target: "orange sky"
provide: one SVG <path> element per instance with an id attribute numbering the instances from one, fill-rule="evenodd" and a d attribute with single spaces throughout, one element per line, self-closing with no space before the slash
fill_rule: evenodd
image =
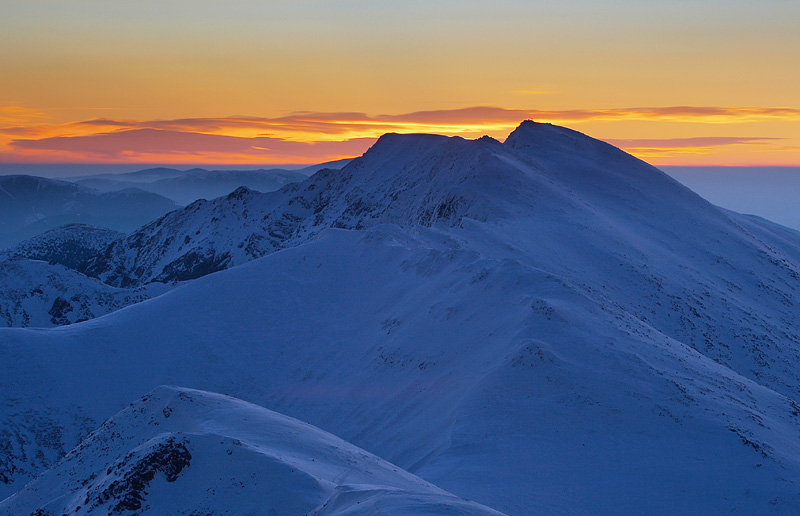
<path id="1" fill-rule="evenodd" d="M 142 0 L 135 2 L 25 0 L 0 2 L 0 68 L 0 163 L 155 163 L 196 164 L 313 163 L 361 154 L 377 136 L 386 132 L 433 132 L 473 138 L 486 134 L 502 139 L 524 118 L 561 124 L 611 142 L 656 165 L 800 165 L 800 2 L 773 0 L 756 3 L 739 0 L 676 0 L 665 5 L 629 0 L 500 1 L 496 2 L 459 1 L 279 0 L 213 2 L 209 0 Z"/>

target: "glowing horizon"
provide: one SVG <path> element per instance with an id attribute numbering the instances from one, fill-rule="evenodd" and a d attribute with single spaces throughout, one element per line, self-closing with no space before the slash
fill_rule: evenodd
<path id="1" fill-rule="evenodd" d="M 580 130 L 582 125 L 597 123 L 628 122 L 675 124 L 725 125 L 729 128 L 741 125 L 800 121 L 800 109 L 739 107 L 682 107 L 547 111 L 479 107 L 372 116 L 361 113 L 298 113 L 276 118 L 230 117 L 142 121 L 101 118 L 58 124 L 37 123 L 0 127 L 0 163 L 70 163 L 259 164 L 308 164 L 359 156 L 380 136 L 388 132 L 407 133 L 433 133 L 472 138 L 488 135 L 502 140 L 524 119 L 568 125 Z M 598 137 L 656 165 L 713 165 L 792 166 L 800 162 L 800 150 L 789 145 L 784 137 L 735 135 L 668 138 L 638 138 Z M 24 114 L 24 110 L 5 110 L 6 114 L 15 112 Z"/>
<path id="2" fill-rule="evenodd" d="M 0 84 L 0 163 L 127 163 L 202 164 L 313 163 L 361 155 L 379 135 L 389 132 L 427 132 L 472 138 L 486 134 L 501 140 L 524 119 L 560 124 L 610 142 L 655 165 L 707 165 L 800 166 L 800 69 L 790 64 L 800 61 L 800 4 L 776 0 L 755 4 L 714 0 L 647 5 L 631 0 L 500 1 L 491 5 L 475 0 L 450 1 L 276 0 L 232 0 L 223 6 L 210 0 L 181 0 L 108 3 L 96 0 L 56 3 L 46 0 L 0 1 L 0 42 L 7 51 L 3 58 L 4 79 Z"/>

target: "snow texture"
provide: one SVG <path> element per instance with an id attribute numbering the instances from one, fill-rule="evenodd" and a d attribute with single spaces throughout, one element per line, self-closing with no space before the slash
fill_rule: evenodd
<path id="1" fill-rule="evenodd" d="M 0 383 L 6 402 L 0 409 L 0 477 L 9 496 L 45 470 L 92 429 L 158 384 L 182 385 L 232 395 L 320 427 L 449 492 L 515 516 L 531 514 L 797 514 L 800 509 L 800 367 L 798 292 L 800 288 L 800 239 L 797 233 L 760 219 L 720 210 L 656 169 L 611 146 L 565 128 L 525 121 L 503 144 L 487 137 L 473 141 L 429 135 L 385 135 L 364 155 L 338 171 L 322 170 L 307 180 L 264 195 L 244 189 L 173 212 L 106 248 L 83 269 L 117 288 L 196 278 L 160 296 L 82 324 L 50 330 L 0 329 L 0 358 L 6 365 Z M 347 504 L 355 495 L 343 492 L 333 498 Z"/>

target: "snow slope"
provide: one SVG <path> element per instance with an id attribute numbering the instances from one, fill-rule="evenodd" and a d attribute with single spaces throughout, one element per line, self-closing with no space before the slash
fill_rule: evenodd
<path id="1" fill-rule="evenodd" d="M 124 285 L 207 274 L 162 296 L 91 321 L 50 331 L 0 329 L 0 358 L 8 365 L 0 382 L 8 401 L 1 410 L 0 469 L 10 495 L 45 468 L 90 429 L 157 385 L 176 384 L 234 395 L 321 427 L 455 494 L 513 515 L 540 514 L 795 514 L 800 508 L 800 427 L 797 293 L 800 288 L 800 241 L 793 231 L 716 208 L 656 169 L 608 145 L 564 128 L 525 122 L 504 142 L 417 135 L 388 135 L 340 172 L 322 171 L 306 181 L 267 195 L 243 191 L 173 213 L 106 249 L 92 271 L 107 281 Z"/>
<path id="2" fill-rule="evenodd" d="M 384 514 L 393 516 L 458 514 L 465 516 L 501 516 L 488 508 L 459 499 L 390 464 L 310 425 L 229 397 L 196 390 L 159 387 L 111 418 L 50 470 L 0 505 L 0 514 L 112 514 L 229 515 L 262 514 L 365 515 Z"/>
<path id="3" fill-rule="evenodd" d="M 795 479 L 800 472 L 798 404 L 734 372 L 614 306 L 597 302 L 562 277 L 509 260 L 487 259 L 472 251 L 450 249 L 445 238 L 421 229 L 422 238 L 412 238 L 390 225 L 362 232 L 331 230 L 315 241 L 191 283 L 159 297 L 95 320 L 54 331 L 4 330 L 3 362 L 9 365 L 1 387 L 13 404 L 5 408 L 6 471 L 16 468 L 20 485 L 36 470 L 32 454 L 16 450 L 13 443 L 46 441 L 45 435 L 75 436 L 88 420 L 98 423 L 156 384 L 168 382 L 231 393 L 322 427 L 448 490 L 510 514 L 529 514 L 532 506 L 547 514 L 702 514 L 724 512 L 792 514 L 800 507 Z"/>
<path id="4" fill-rule="evenodd" d="M 791 396 L 800 392 L 800 371 L 788 365 L 800 361 L 800 333 L 795 303 L 800 275 L 800 252 L 757 227 L 743 225 L 737 218 L 713 206 L 655 168 L 611 146 L 565 128 L 526 121 L 502 144 L 487 137 L 473 141 L 430 135 L 385 135 L 366 154 L 339 171 L 321 171 L 306 181 L 265 195 L 243 189 L 211 202 L 199 202 L 168 215 L 117 242 L 80 269 L 112 285 L 124 287 L 156 281 L 169 282 L 189 280 L 312 240 L 327 227 L 362 230 L 386 222 L 406 228 L 444 226 L 455 244 L 497 259 L 511 259 L 571 278 L 603 303 L 616 303 L 639 318 L 739 372 Z M 709 297 L 720 301 L 707 308 Z"/>

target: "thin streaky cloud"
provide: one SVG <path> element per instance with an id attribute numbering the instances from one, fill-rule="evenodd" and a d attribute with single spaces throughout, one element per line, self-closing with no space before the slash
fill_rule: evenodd
<path id="1" fill-rule="evenodd" d="M 676 120 L 700 123 L 736 122 L 763 119 L 800 120 L 800 109 L 783 107 L 690 107 L 686 106 L 554 111 L 513 109 L 488 106 L 474 106 L 465 108 L 421 111 L 401 114 L 374 115 L 358 112 L 295 112 L 277 117 L 236 116 L 155 120 L 136 120 L 97 118 L 60 124 L 16 123 L 0 128 L 0 160 L 11 161 L 15 155 L 28 160 L 60 153 L 72 161 L 107 159 L 122 161 L 157 155 L 169 159 L 183 160 L 195 154 L 197 161 L 214 153 L 216 157 L 228 153 L 232 159 L 297 162 L 311 162 L 361 154 L 380 135 L 389 132 L 431 132 L 472 138 L 485 134 L 503 138 L 523 119 L 567 124 L 599 120 Z M 706 154 L 713 149 L 736 145 L 775 147 L 775 138 L 766 137 L 714 137 L 659 139 L 612 139 L 607 141 L 639 156 L 665 155 L 670 152 Z"/>
<path id="2" fill-rule="evenodd" d="M 9 146 L 23 156 L 29 156 L 38 152 L 72 158 L 83 157 L 91 161 L 113 161 L 117 160 L 142 161 L 158 156 L 169 161 L 184 161 L 189 157 L 194 159 L 221 158 L 229 159 L 233 157 L 250 161 L 301 162 L 313 162 L 330 156 L 349 157 L 359 155 L 375 141 L 374 139 L 358 139 L 335 142 L 294 142 L 278 138 L 258 137 L 252 138 L 150 129 L 133 129 L 122 131 L 81 136 L 57 137 L 14 140 Z"/>
<path id="3" fill-rule="evenodd" d="M 271 129 L 280 133 L 300 132 L 304 133 L 341 134 L 359 130 L 374 132 L 400 131 L 422 129 L 427 126 L 438 127 L 454 126 L 456 132 L 461 126 L 478 127 L 488 124 L 514 125 L 525 119 L 548 121 L 576 122 L 602 120 L 673 120 L 703 123 L 749 121 L 755 119 L 773 119 L 800 120 L 800 109 L 788 107 L 692 107 L 686 106 L 617 108 L 613 109 L 551 110 L 513 109 L 485 106 L 476 106 L 456 109 L 419 111 L 403 114 L 387 114 L 371 116 L 360 112 L 297 112 L 278 117 L 242 117 L 194 118 L 146 121 L 99 118 L 64 125 L 128 128 L 147 128 L 171 130 L 186 130 L 198 132 L 215 132 L 238 128 L 257 130 L 267 134 Z"/>
<path id="4" fill-rule="evenodd" d="M 786 140 L 785 138 L 763 137 L 696 137 L 692 138 L 642 139 L 605 139 L 605 141 L 641 158 L 651 159 L 655 158 L 672 157 L 680 155 L 705 155 L 718 153 L 722 149 L 729 146 L 742 145 L 753 146 L 751 150 L 759 150 L 758 146 L 771 150 L 776 149 L 774 142 Z"/>
<path id="5" fill-rule="evenodd" d="M 45 116 L 44 112 L 17 106 L 0 106 L 0 124 L 5 125 L 11 125 L 43 119 Z"/>

